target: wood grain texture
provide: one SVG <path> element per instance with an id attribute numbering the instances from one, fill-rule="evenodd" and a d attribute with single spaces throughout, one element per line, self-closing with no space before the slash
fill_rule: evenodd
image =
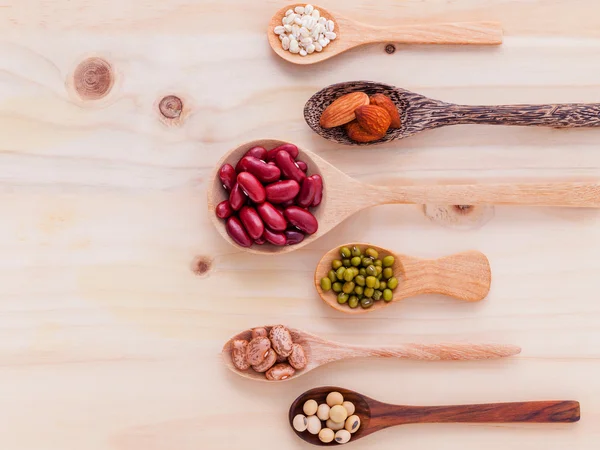
<path id="1" fill-rule="evenodd" d="M 424 131 L 457 124 L 474 124 L 528 126 L 541 126 L 559 128 L 600 127 L 600 103 L 583 104 L 507 105 L 469 106 L 452 104 L 433 99 L 404 89 L 381 83 L 366 81 L 348 81 L 327 86 L 315 93 L 305 104 L 304 113 L 306 122 L 317 134 L 336 143 L 367 146 L 406 138 Z M 401 124 L 400 128 L 392 128 L 380 140 L 364 143 L 359 143 L 349 138 L 344 127 L 324 128 L 320 125 L 320 119 L 323 112 L 333 101 L 342 96 L 354 92 L 363 92 L 369 95 L 384 94 L 393 101 L 400 114 Z"/>
<path id="2" fill-rule="evenodd" d="M 486 297 L 490 289 L 491 279 L 491 271 L 489 263 L 485 255 L 476 251 L 469 251 L 436 259 L 428 260 L 395 253 L 387 249 L 368 243 L 346 243 L 338 246 L 325 253 L 316 266 L 314 278 L 315 288 L 323 301 L 331 307 L 338 311 L 350 314 L 360 314 L 376 311 L 386 307 L 397 301 L 424 294 L 439 294 L 466 301 L 479 301 Z M 385 255 L 391 255 L 396 258 L 393 266 L 394 276 L 399 280 L 399 285 L 393 292 L 393 299 L 389 303 L 382 300 L 375 302 L 372 307 L 365 309 L 360 307 L 353 309 L 349 308 L 347 304 L 340 305 L 337 301 L 337 295 L 334 291 L 323 292 L 320 285 L 320 280 L 326 277 L 332 268 L 332 260 L 341 259 L 339 249 L 344 246 L 351 247 L 356 245 L 363 251 L 370 247 L 379 252 L 381 260 Z"/>
<path id="3" fill-rule="evenodd" d="M 540 401 L 438 406 L 421 406 L 395 405 L 378 401 L 358 392 L 334 386 L 326 386 L 311 389 L 298 397 L 292 404 L 289 411 L 290 426 L 296 414 L 302 414 L 302 408 L 305 401 L 313 399 L 319 403 L 323 403 L 330 392 L 340 392 L 346 401 L 352 402 L 355 406 L 355 413 L 360 419 L 360 427 L 352 436 L 351 443 L 386 428 L 398 425 L 436 423 L 572 423 L 580 420 L 580 406 L 578 401 Z M 312 444 L 321 446 L 336 445 L 336 443 L 326 444 L 319 441 L 318 437 L 307 432 L 298 432 L 294 429 L 295 435 Z"/>
<path id="4" fill-rule="evenodd" d="M 273 53 L 264 34 L 270 17 L 288 1 L 129 0 L 125 1 L 3 0 L 0 9 L 0 281 L 0 448 L 14 450 L 130 450 L 265 449 L 266 436 L 284 450 L 307 448 L 288 428 L 287 408 L 300 393 L 319 385 L 344 386 L 394 404 L 441 405 L 557 399 L 581 399 L 583 419 L 576 425 L 430 425 L 392 428 L 351 444 L 351 449 L 504 450 L 508 448 L 542 450 L 595 450 L 600 436 L 600 391 L 596 386 L 600 377 L 599 210 L 495 206 L 495 215 L 484 226 L 464 232 L 438 225 L 460 219 L 440 215 L 435 223 L 424 215 L 422 206 L 380 206 L 363 211 L 299 251 L 279 256 L 250 255 L 229 245 L 212 226 L 205 202 L 212 169 L 226 152 L 249 140 L 269 137 L 297 142 L 361 182 L 373 185 L 572 181 L 600 177 L 599 129 L 560 130 L 529 127 L 460 126 L 440 128 L 408 139 L 365 149 L 342 146 L 322 139 L 306 126 L 302 113 L 304 102 L 324 86 L 347 80 L 374 79 L 457 104 L 600 102 L 600 6 L 596 0 L 429 0 L 329 1 L 323 5 L 352 19 L 382 25 L 494 20 L 502 23 L 506 34 L 502 47 L 400 46 L 389 56 L 383 44 L 362 47 L 308 68 L 288 64 Z M 344 316 L 321 302 L 313 287 L 314 267 L 325 251 L 349 241 L 369 242 L 420 258 L 435 258 L 475 248 L 489 257 L 494 278 L 487 300 L 470 304 L 437 295 L 409 298 L 381 312 L 359 317 Z M 256 383 L 233 374 L 222 364 L 220 350 L 229 337 L 260 323 L 283 323 L 336 342 L 371 346 L 449 342 L 495 342 L 519 344 L 524 350 L 518 358 L 428 364 L 380 358 L 347 360 L 326 366 L 288 383 Z M 88 57 L 100 57 L 111 64 L 115 83 L 103 99 L 83 102 L 68 85 L 76 67 Z M 165 124 L 159 110 L 160 100 L 171 94 L 182 99 L 184 107 L 178 123 Z"/>
<path id="5" fill-rule="evenodd" d="M 271 19 L 267 31 L 269 43 L 276 54 L 288 62 L 301 65 L 309 65 L 324 61 L 341 53 L 363 45 L 386 42 L 394 42 L 402 44 L 427 44 L 448 45 L 452 44 L 471 45 L 498 45 L 502 43 L 503 35 L 501 23 L 488 21 L 457 23 L 421 23 L 403 24 L 392 26 L 378 26 L 374 24 L 362 23 L 344 16 L 338 12 L 333 13 L 319 5 L 312 5 L 320 11 L 321 17 L 334 21 L 337 38 L 321 51 L 304 57 L 283 50 L 278 36 L 274 32 L 274 28 L 282 24 L 282 19 L 288 9 L 293 9 L 297 6 L 303 6 L 307 3 L 293 3 L 285 6 L 276 12 Z"/>
<path id="6" fill-rule="evenodd" d="M 394 346 L 360 346 L 334 342 L 302 330 L 288 328 L 292 337 L 293 342 L 301 345 L 309 362 L 304 369 L 299 370 L 291 377 L 280 381 L 290 381 L 326 364 L 347 359 L 362 358 L 395 358 L 416 361 L 472 361 L 489 360 L 509 357 L 519 354 L 521 350 L 518 346 L 507 344 L 481 343 L 438 343 L 434 344 L 412 343 L 406 343 Z M 233 364 L 231 356 L 233 341 L 238 340 L 251 341 L 252 331 L 249 329 L 235 335 L 224 344 L 221 355 L 226 367 L 236 374 L 245 378 L 257 381 L 265 381 L 272 384 L 277 382 L 267 380 L 263 373 L 258 373 L 250 368 L 244 371 L 237 369 Z M 270 328 L 274 325 L 258 325 L 258 327 Z"/>

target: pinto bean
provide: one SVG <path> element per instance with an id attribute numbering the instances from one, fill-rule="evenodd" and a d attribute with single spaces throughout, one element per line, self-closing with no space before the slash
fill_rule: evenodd
<path id="1" fill-rule="evenodd" d="M 273 381 L 279 381 L 287 379 L 291 377 L 295 374 L 295 369 L 287 363 L 281 363 L 274 366 L 265 373 L 267 379 Z"/>
<path id="2" fill-rule="evenodd" d="M 263 327 L 260 327 L 252 329 L 252 337 L 253 339 L 257 337 L 268 337 L 268 333 L 266 329 Z"/>
<path id="3" fill-rule="evenodd" d="M 292 347 L 292 351 L 288 358 L 289 364 L 295 369 L 300 370 L 307 366 L 307 359 L 305 355 L 303 347 L 299 343 L 294 343 Z"/>
<path id="4" fill-rule="evenodd" d="M 231 358 L 234 365 L 237 369 L 242 370 L 247 370 L 250 366 L 246 358 L 247 351 L 248 345 L 248 341 L 244 340 L 234 340 L 232 344 L 231 354 Z"/>
<path id="5" fill-rule="evenodd" d="M 248 345 L 247 354 L 246 358 L 250 365 L 258 365 L 262 363 L 268 355 L 268 352 L 271 348 L 271 343 L 269 339 L 263 336 L 252 339 Z"/>
<path id="6" fill-rule="evenodd" d="M 276 353 L 273 349 L 269 349 L 267 355 L 262 363 L 257 365 L 253 365 L 252 368 L 255 372 L 263 373 L 270 369 L 276 362 L 277 358 L 277 354 Z"/>
<path id="7" fill-rule="evenodd" d="M 288 329 L 281 325 L 279 325 L 272 328 L 269 334 L 273 348 L 279 355 L 288 357 L 292 352 L 293 343 L 291 335 Z"/>

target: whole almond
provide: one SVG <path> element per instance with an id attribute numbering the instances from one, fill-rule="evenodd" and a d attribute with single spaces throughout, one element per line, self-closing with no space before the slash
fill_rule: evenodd
<path id="1" fill-rule="evenodd" d="M 354 121 L 346 125 L 346 131 L 349 138 L 356 142 L 363 143 L 375 141 L 383 137 L 383 135 L 374 135 L 367 132 L 359 125 L 357 121 Z"/>
<path id="2" fill-rule="evenodd" d="M 396 106 L 390 98 L 383 94 L 376 94 L 370 97 L 370 104 L 381 107 L 386 110 L 389 115 L 391 119 L 390 128 L 400 128 L 401 124 L 400 114 Z"/>
<path id="3" fill-rule="evenodd" d="M 365 105 L 356 109 L 355 113 L 357 121 L 362 128 L 369 134 L 383 137 L 390 126 L 391 122 L 391 117 L 384 108 L 374 105 Z"/>
<path id="4" fill-rule="evenodd" d="M 341 96 L 328 106 L 323 112 L 320 118 L 320 125 L 324 128 L 331 128 L 343 125 L 350 122 L 356 118 L 355 111 L 358 107 L 369 104 L 369 97 L 364 92 L 355 92 Z"/>

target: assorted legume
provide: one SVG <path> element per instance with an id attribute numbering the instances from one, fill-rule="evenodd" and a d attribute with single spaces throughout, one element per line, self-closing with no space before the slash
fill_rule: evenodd
<path id="1" fill-rule="evenodd" d="M 357 246 L 345 246 L 340 249 L 340 259 L 334 259 L 331 264 L 331 269 L 326 276 L 320 280 L 320 287 L 323 292 L 333 291 L 339 304 L 344 304 L 353 309 L 360 306 L 365 309 L 372 307 L 374 303 L 381 300 L 388 302 L 393 301 L 393 291 L 398 287 L 398 280 L 394 275 L 393 266 L 396 259 L 391 255 L 381 256 L 378 251 L 370 247 L 362 250 Z"/>
<path id="2" fill-rule="evenodd" d="M 238 370 L 243 371 L 251 369 L 258 373 L 264 373 L 267 379 L 273 381 L 284 380 L 294 375 L 296 371 L 304 369 L 308 363 L 303 347 L 299 344 L 293 342 L 291 334 L 286 327 L 279 325 L 274 327 L 256 328 L 251 331 L 252 340 L 248 341 L 243 339 L 234 340 L 231 347 L 231 358 L 233 364 Z M 317 409 L 317 405 L 314 401 L 314 414 Z M 307 415 L 313 410 L 304 410 Z M 312 404 L 307 406 L 312 408 Z"/>
<path id="3" fill-rule="evenodd" d="M 332 20 L 328 20 L 320 15 L 320 11 L 309 4 L 304 6 L 300 5 L 286 11 L 285 15 L 283 16 L 281 25 L 275 26 L 273 32 L 279 37 L 283 50 L 302 56 L 306 56 L 315 52 L 321 52 L 332 40 L 336 39 L 335 24 Z"/>
<path id="4" fill-rule="evenodd" d="M 231 164 L 224 164 L 219 171 L 219 177 L 229 197 L 215 207 L 215 214 L 226 222 L 226 230 L 230 237 L 240 246 L 246 247 L 268 243 L 277 246 L 300 244 L 306 235 L 314 234 L 318 228 L 318 221 L 309 209 L 318 206 L 322 201 L 323 181 L 319 174 L 308 175 L 302 168 L 307 169 L 306 163 L 297 159 L 299 152 L 295 145 L 286 143 L 268 151 L 263 147 L 253 147 L 247 151 L 234 168 Z"/>
<path id="5" fill-rule="evenodd" d="M 312 434 L 317 435 L 320 441 L 326 443 L 335 442 L 341 444 L 347 443 L 351 438 L 351 434 L 355 433 L 360 427 L 360 419 L 355 413 L 355 405 L 351 402 L 345 401 L 341 393 L 337 392 L 330 392 L 326 398 L 325 403 L 318 404 L 314 399 L 307 400 L 303 405 L 303 410 L 304 414 L 297 414 L 293 419 L 292 424 L 295 430 L 299 432 L 307 431 Z"/>

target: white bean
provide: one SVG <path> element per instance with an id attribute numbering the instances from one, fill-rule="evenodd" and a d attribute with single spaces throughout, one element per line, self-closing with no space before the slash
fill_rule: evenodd
<path id="1" fill-rule="evenodd" d="M 305 7 L 301 6 L 296 6 L 294 10 L 297 14 L 303 14 L 305 11 Z"/>
<path id="2" fill-rule="evenodd" d="M 315 45 L 311 43 L 306 48 L 306 50 L 308 54 L 312 54 L 315 50 L 316 49 Z"/>
<path id="3" fill-rule="evenodd" d="M 285 32 L 285 28 L 282 26 L 276 26 L 274 29 L 274 33 L 278 35 L 280 35 Z"/>
<path id="4" fill-rule="evenodd" d="M 332 40 L 336 39 L 337 36 L 335 32 L 331 32 L 327 31 L 329 32 L 325 32 L 325 37 L 330 40 Z"/>
<path id="5" fill-rule="evenodd" d="M 288 24 L 284 25 L 284 28 L 286 32 L 291 33 L 292 31 L 292 26 Z"/>
<path id="6" fill-rule="evenodd" d="M 310 34 L 307 28 L 303 27 L 302 26 L 299 30 L 299 34 L 302 36 L 306 37 Z"/>
<path id="7" fill-rule="evenodd" d="M 320 43 L 316 42 L 314 44 L 315 50 L 316 52 L 320 52 L 324 49 L 323 48 Z"/>
<path id="8" fill-rule="evenodd" d="M 312 12 L 311 16 L 318 19 L 319 17 L 320 19 L 320 11 L 318 9 L 314 9 Z"/>
<path id="9" fill-rule="evenodd" d="M 301 49 L 299 52 L 300 56 L 307 56 L 307 53 L 305 49 Z"/>
<path id="10" fill-rule="evenodd" d="M 292 9 L 288 9 L 285 14 L 286 17 L 290 15 L 291 13 L 292 15 L 294 11 Z"/>
<path id="11" fill-rule="evenodd" d="M 318 41 L 318 42 L 323 49 L 327 44 L 327 41 L 326 43 L 325 38 L 320 38 Z"/>
<path id="12" fill-rule="evenodd" d="M 282 40 L 282 48 L 285 50 L 289 50 L 290 46 L 290 38 L 287 36 L 285 36 Z"/>
<path id="13" fill-rule="evenodd" d="M 321 18 L 318 18 L 318 23 L 321 24 L 325 25 L 327 23 L 327 19 L 323 17 L 319 17 Z"/>
<path id="14" fill-rule="evenodd" d="M 299 53 L 300 50 L 299 45 L 297 40 L 293 39 L 290 42 L 289 50 L 290 52 L 295 54 Z"/>
<path id="15" fill-rule="evenodd" d="M 335 27 L 335 23 L 331 20 L 328 20 L 327 23 L 327 29 L 329 32 L 333 32 Z"/>
<path id="16" fill-rule="evenodd" d="M 301 39 L 301 42 L 305 48 L 309 45 L 313 44 L 312 43 L 312 39 L 310 37 L 306 37 Z"/>
<path id="17" fill-rule="evenodd" d="M 312 13 L 314 9 L 313 5 L 309 4 L 307 4 L 304 8 L 304 13 L 306 14 L 310 14 Z"/>
<path id="18" fill-rule="evenodd" d="M 298 17 L 297 16 L 294 20 L 294 23 L 300 26 L 302 25 L 302 20 Z"/>

